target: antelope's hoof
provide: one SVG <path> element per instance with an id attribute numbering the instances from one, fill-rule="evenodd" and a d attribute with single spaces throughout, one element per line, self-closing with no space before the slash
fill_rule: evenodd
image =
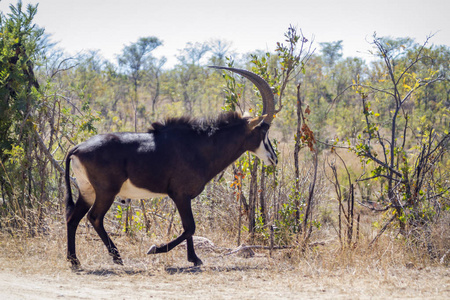
<path id="1" fill-rule="evenodd" d="M 194 263 L 194 266 L 201 266 L 203 264 L 202 260 L 197 257 L 196 259 L 189 260 L 189 261 Z"/>
<path id="2" fill-rule="evenodd" d="M 114 257 L 113 260 L 114 263 L 119 265 L 123 265 L 123 260 L 119 257 Z"/>
<path id="3" fill-rule="evenodd" d="M 76 257 L 70 256 L 68 256 L 67 259 L 71 264 L 71 269 L 74 270 L 79 270 L 81 269 L 81 265 L 79 261 Z"/>
<path id="4" fill-rule="evenodd" d="M 147 252 L 147 254 L 155 254 L 157 253 L 157 249 L 156 245 L 152 245 Z"/>
<path id="5" fill-rule="evenodd" d="M 199 260 L 194 262 L 194 266 L 199 266 L 203 265 L 203 263 L 199 258 Z"/>

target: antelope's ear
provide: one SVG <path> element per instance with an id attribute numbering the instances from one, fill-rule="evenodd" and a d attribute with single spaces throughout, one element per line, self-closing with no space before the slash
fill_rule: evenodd
<path id="1" fill-rule="evenodd" d="M 263 115 L 263 116 L 256 117 L 248 120 L 248 126 L 250 130 L 252 130 L 257 126 L 264 120 L 267 115 Z"/>

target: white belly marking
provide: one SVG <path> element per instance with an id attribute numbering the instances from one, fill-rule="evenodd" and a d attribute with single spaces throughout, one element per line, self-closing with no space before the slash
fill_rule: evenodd
<path id="1" fill-rule="evenodd" d="M 118 194 L 119 197 L 126 199 L 126 198 L 135 199 L 139 199 L 158 198 L 167 196 L 167 194 L 164 194 L 154 193 L 146 189 L 141 188 L 137 187 L 131 183 L 131 182 L 128 178 L 123 184 Z"/>

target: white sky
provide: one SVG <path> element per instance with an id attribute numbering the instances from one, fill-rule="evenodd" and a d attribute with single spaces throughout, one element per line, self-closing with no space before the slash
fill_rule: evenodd
<path id="1" fill-rule="evenodd" d="M 273 51 L 277 41 L 284 42 L 284 33 L 291 24 L 301 29 L 306 37 L 315 37 L 315 47 L 319 50 L 319 43 L 343 40 L 344 56 L 356 56 L 367 58 L 364 54 L 372 47 L 368 43 L 376 30 L 378 36 L 411 37 L 422 43 L 430 33 L 436 33 L 431 43 L 450 46 L 450 0 L 308 0 L 225 0 L 221 1 L 207 0 L 46 0 L 37 1 L 24 0 L 23 3 L 39 3 L 38 12 L 35 22 L 53 36 L 53 40 L 58 41 L 60 47 L 73 54 L 83 50 L 99 50 L 104 57 L 114 62 L 124 46 L 137 41 L 139 37 L 156 36 L 165 43 L 152 53 L 156 56 L 166 56 L 169 60 L 167 65 L 172 66 L 177 62 L 175 56 L 189 42 L 202 42 L 218 38 L 232 42 L 232 49 L 240 54 L 258 49 Z M 9 0 L 0 0 L 0 10 L 4 13 L 9 11 L 9 4 L 17 2 Z"/>

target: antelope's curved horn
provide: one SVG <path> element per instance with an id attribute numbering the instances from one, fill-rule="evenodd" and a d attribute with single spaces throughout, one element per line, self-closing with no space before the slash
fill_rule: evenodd
<path id="1" fill-rule="evenodd" d="M 217 66 L 210 66 L 211 68 L 228 70 L 234 72 L 243 76 L 250 80 L 253 84 L 257 87 L 261 94 L 263 103 L 263 115 L 268 114 L 263 121 L 269 125 L 270 125 L 274 117 L 275 111 L 275 105 L 274 96 L 271 88 L 267 82 L 262 78 L 258 75 L 252 72 L 246 70 L 234 68 L 225 67 Z"/>

